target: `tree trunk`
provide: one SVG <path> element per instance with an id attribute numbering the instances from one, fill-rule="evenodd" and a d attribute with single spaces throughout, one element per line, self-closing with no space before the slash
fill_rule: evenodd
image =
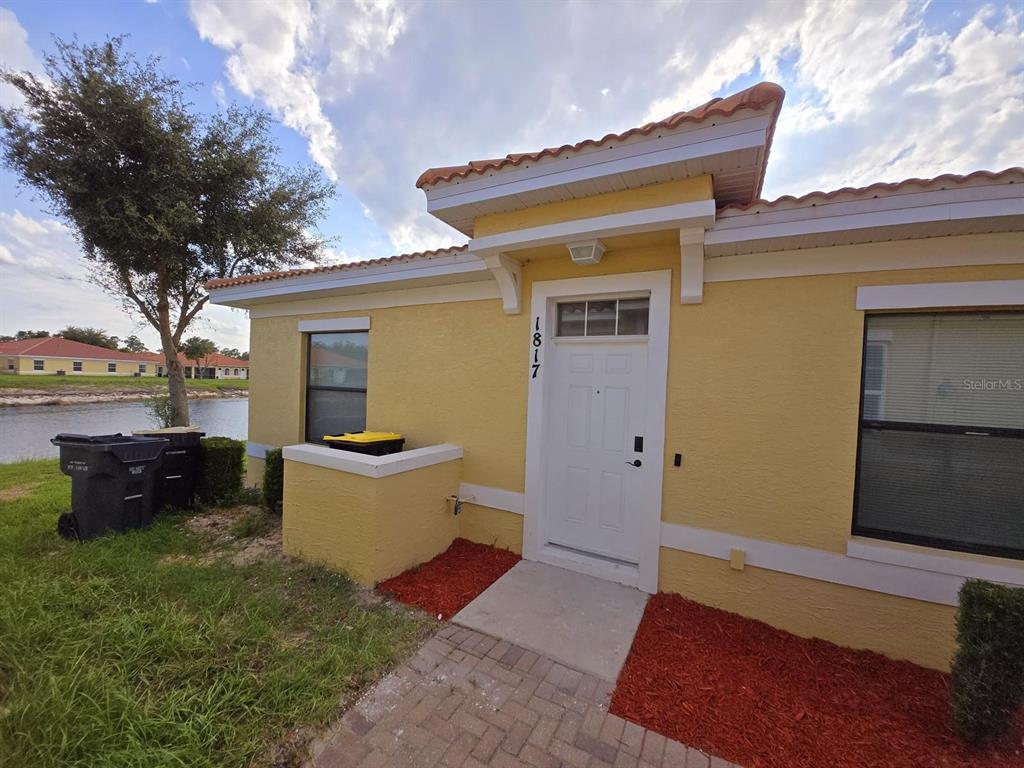
<path id="1" fill-rule="evenodd" d="M 162 305 L 158 307 L 158 318 L 160 322 L 160 331 L 162 349 L 166 362 L 169 396 L 173 412 L 172 426 L 189 426 L 190 422 L 189 408 L 184 378 L 184 373 L 178 358 L 178 352 L 174 337 L 170 327 L 169 307 Z"/>

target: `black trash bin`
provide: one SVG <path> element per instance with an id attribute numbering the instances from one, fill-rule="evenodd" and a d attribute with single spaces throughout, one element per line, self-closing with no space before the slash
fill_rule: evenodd
<path id="1" fill-rule="evenodd" d="M 137 431 L 133 435 L 165 438 L 170 442 L 163 454 L 163 461 L 157 485 L 157 501 L 154 513 L 168 506 L 186 510 L 194 506 L 202 465 L 201 438 L 206 435 L 196 427 L 170 427 L 161 429 Z"/>
<path id="2" fill-rule="evenodd" d="M 63 537 L 87 540 L 108 533 L 144 527 L 151 522 L 154 508 L 156 484 L 163 453 L 169 442 L 164 438 L 123 436 L 119 434 L 94 436 L 71 434 L 59 434 L 50 442 L 60 448 L 60 464 L 62 472 L 72 478 L 72 512 L 61 515 L 57 530 Z"/>

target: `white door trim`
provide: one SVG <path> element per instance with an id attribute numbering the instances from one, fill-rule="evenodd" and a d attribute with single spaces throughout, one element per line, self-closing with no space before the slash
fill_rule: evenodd
<path id="1" fill-rule="evenodd" d="M 536 282 L 532 284 L 528 369 L 528 401 L 523 555 L 526 559 L 542 561 L 632 585 L 650 593 L 657 592 L 662 490 L 664 468 L 665 414 L 672 270 L 663 270 Z M 607 294 L 620 294 L 629 291 L 650 291 L 647 393 L 647 430 L 644 437 L 646 459 L 655 463 L 650 498 L 657 501 L 647 509 L 639 510 L 640 554 L 638 569 L 626 569 L 611 563 L 554 554 L 544 548 L 541 531 L 546 495 L 546 392 L 554 325 L 554 299 Z"/>

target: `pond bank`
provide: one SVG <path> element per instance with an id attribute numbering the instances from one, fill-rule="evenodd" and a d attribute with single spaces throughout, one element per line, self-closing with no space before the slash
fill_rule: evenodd
<path id="1" fill-rule="evenodd" d="M 73 405 L 98 403 L 139 402 L 147 400 L 156 394 L 163 393 L 164 389 L 141 389 L 137 388 L 115 389 L 85 388 L 47 389 L 0 389 L 0 407 Z M 248 390 L 244 388 L 233 389 L 223 388 L 213 389 L 187 389 L 188 400 L 209 399 L 239 399 L 248 397 Z"/>

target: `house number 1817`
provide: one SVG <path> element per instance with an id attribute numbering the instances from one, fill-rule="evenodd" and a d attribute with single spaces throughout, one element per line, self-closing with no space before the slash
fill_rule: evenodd
<path id="1" fill-rule="evenodd" d="M 533 352 L 532 373 L 531 379 L 536 379 L 541 365 L 539 355 L 542 342 L 542 335 L 540 331 L 539 316 L 535 318 L 535 328 L 532 339 Z"/>

